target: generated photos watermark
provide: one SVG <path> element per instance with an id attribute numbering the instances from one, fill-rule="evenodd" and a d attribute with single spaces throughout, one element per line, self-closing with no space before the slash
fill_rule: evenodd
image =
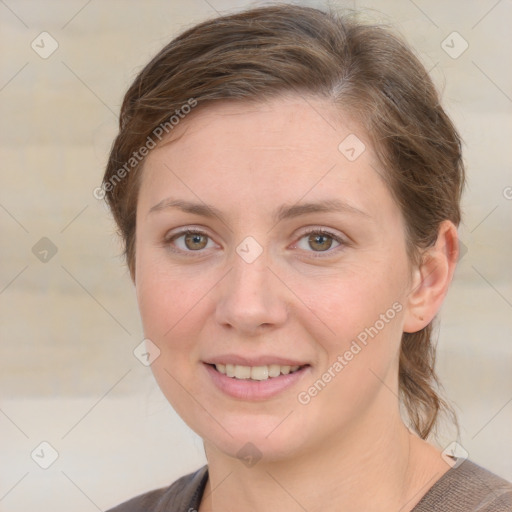
<path id="1" fill-rule="evenodd" d="M 147 138 L 145 144 L 141 146 L 138 150 L 134 151 L 131 156 L 124 165 L 120 168 L 111 176 L 107 182 L 98 187 L 93 190 L 93 196 L 99 200 L 104 199 L 107 193 L 111 192 L 119 182 L 123 179 L 149 154 L 150 150 L 154 149 L 158 143 L 178 125 L 181 120 L 185 118 L 198 103 L 195 98 L 191 98 L 179 108 L 175 110 L 175 113 L 168 118 L 168 120 L 158 125 Z"/>
<path id="2" fill-rule="evenodd" d="M 308 405 L 314 397 L 316 397 L 354 358 L 358 354 L 366 347 L 370 338 L 372 339 L 380 333 L 391 320 L 395 318 L 396 314 L 402 311 L 403 307 L 401 303 L 397 301 L 384 313 L 380 314 L 379 317 L 372 326 L 366 328 L 357 335 L 356 339 L 352 340 L 349 348 L 342 355 L 338 355 L 335 362 L 306 390 L 300 392 L 297 396 L 298 402 L 303 405 Z"/>

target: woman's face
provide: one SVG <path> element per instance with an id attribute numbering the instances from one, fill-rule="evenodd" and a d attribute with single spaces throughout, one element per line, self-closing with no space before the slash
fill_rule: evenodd
<path id="1" fill-rule="evenodd" d="M 225 453 L 241 457 L 249 450 L 273 460 L 327 447 L 365 424 L 377 430 L 397 408 L 398 354 L 411 288 L 402 214 L 377 171 L 379 167 L 369 142 L 359 124 L 322 99 L 293 96 L 258 104 L 223 102 L 194 112 L 172 131 L 182 136 L 174 142 L 154 149 L 146 159 L 137 207 L 135 282 L 145 336 L 161 350 L 151 367 L 162 391 L 179 414 L 208 444 Z"/>

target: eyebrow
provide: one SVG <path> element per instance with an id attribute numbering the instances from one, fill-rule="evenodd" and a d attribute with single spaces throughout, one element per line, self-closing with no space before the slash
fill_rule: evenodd
<path id="1" fill-rule="evenodd" d="M 326 213 L 331 212 L 335 212 L 360 216 L 370 219 L 371 217 L 368 213 L 338 199 L 326 199 L 321 201 L 296 204 L 290 206 L 284 205 L 274 211 L 272 218 L 275 223 L 308 214 L 322 212 Z M 169 209 L 176 208 L 184 212 L 199 215 L 208 218 L 218 217 L 223 223 L 227 223 L 224 215 L 220 210 L 210 205 L 182 200 L 178 200 L 167 197 L 149 209 L 148 215 L 154 213 Z"/>

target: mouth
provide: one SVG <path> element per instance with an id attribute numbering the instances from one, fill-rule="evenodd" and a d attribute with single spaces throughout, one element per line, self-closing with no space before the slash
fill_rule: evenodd
<path id="1" fill-rule="evenodd" d="M 275 364 L 255 366 L 249 366 L 230 364 L 208 364 L 218 372 L 231 378 L 242 380 L 265 381 L 271 379 L 277 378 L 283 375 L 288 375 L 299 371 L 309 365 L 293 365 L 295 366 Z"/>
<path id="2" fill-rule="evenodd" d="M 300 386 L 300 382 L 311 374 L 311 364 L 300 365 L 272 364 L 260 364 L 254 366 L 217 362 L 203 363 L 212 384 L 224 394 L 232 398 L 245 401 L 260 401 L 279 396 L 284 392 Z"/>

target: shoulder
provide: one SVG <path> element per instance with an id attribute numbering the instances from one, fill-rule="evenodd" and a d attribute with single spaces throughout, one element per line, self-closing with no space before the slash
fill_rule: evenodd
<path id="1" fill-rule="evenodd" d="M 459 459 L 455 466 L 442 476 L 429 490 L 416 506 L 412 512 L 444 511 L 479 512 L 512 512 L 512 484 L 488 470 L 469 460 L 464 460 L 461 464 Z"/>
<path id="2" fill-rule="evenodd" d="M 188 512 L 189 508 L 193 509 L 198 507 L 208 476 L 207 466 L 204 466 L 197 471 L 181 477 L 168 487 L 154 490 L 133 498 L 107 511 L 108 512 Z"/>

